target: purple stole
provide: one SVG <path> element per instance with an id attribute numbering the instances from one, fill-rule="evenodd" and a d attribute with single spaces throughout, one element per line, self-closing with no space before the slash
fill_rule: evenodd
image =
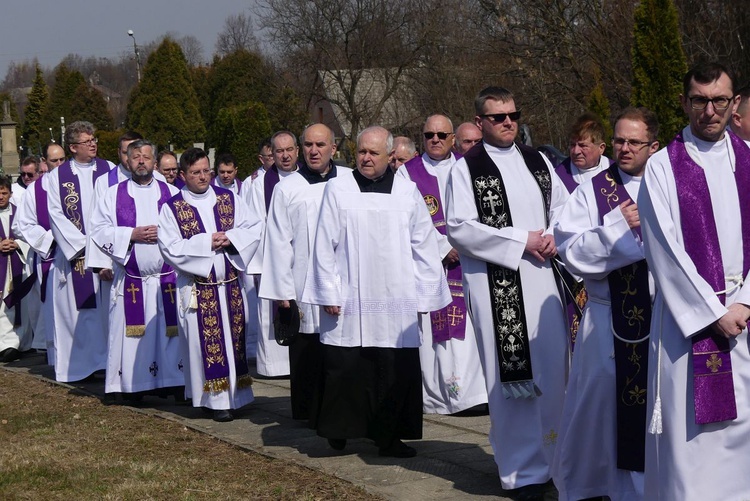
<path id="1" fill-rule="evenodd" d="M 199 332 L 205 380 L 203 391 L 213 393 L 229 390 L 229 368 L 227 364 L 227 348 L 224 338 L 224 327 L 218 297 L 219 293 L 215 270 L 213 266 L 207 277 L 195 277 L 194 291 L 196 295 Z M 245 316 L 241 285 L 238 280 L 238 274 L 225 255 L 224 259 L 225 273 L 224 283 L 229 314 L 232 344 L 229 348 L 233 350 L 238 389 L 252 385 L 245 353 Z M 185 200 L 180 192 L 167 202 L 175 217 L 183 239 L 188 239 L 197 234 L 205 233 L 205 227 L 197 211 Z M 215 187 L 210 187 L 216 192 L 216 202 L 214 206 L 214 215 L 217 231 L 228 231 L 234 227 L 234 195 L 231 191 Z"/>
<path id="2" fill-rule="evenodd" d="M 280 181 L 280 177 L 276 165 L 273 165 L 272 168 L 267 171 L 266 172 L 263 178 L 264 188 L 264 194 L 266 213 L 267 215 L 269 210 L 274 187 Z"/>
<path id="3" fill-rule="evenodd" d="M 460 340 L 465 339 L 466 319 L 466 310 L 462 280 L 462 273 L 460 263 L 451 263 L 446 269 L 448 283 L 452 298 L 451 304 L 441 310 L 430 312 L 430 318 L 434 344 L 454 338 Z M 422 194 L 436 230 L 442 235 L 446 235 L 446 223 L 437 178 L 433 176 L 426 170 L 422 158 L 418 156 L 408 161 L 404 166 Z"/>
<path id="4" fill-rule="evenodd" d="M 558 176 L 562 181 L 569 193 L 571 193 L 577 188 L 578 184 L 575 180 L 572 174 L 571 167 L 571 160 L 569 156 L 561 163 L 555 167 L 555 171 Z"/>
<path id="5" fill-rule="evenodd" d="M 120 166 L 119 168 L 119 165 L 114 168 L 110 170 L 109 171 L 107 175 L 108 175 L 108 186 L 113 186 L 119 183 L 118 173 Z"/>
<path id="6" fill-rule="evenodd" d="M 34 194 L 36 202 L 37 223 L 48 232 L 51 228 L 49 217 L 47 193 L 43 187 L 41 177 L 34 184 Z M 41 261 L 42 275 L 40 289 L 41 287 L 41 302 L 46 302 L 46 288 L 50 270 L 57 250 L 53 241 L 49 255 L 46 259 L 35 254 L 35 261 L 38 257 Z M 34 275 L 36 272 L 36 262 L 34 262 Z"/>
<path id="7" fill-rule="evenodd" d="M 643 472 L 645 464 L 646 397 L 648 362 L 650 324 L 652 311 L 649 288 L 647 263 L 645 259 L 611 272 L 608 276 L 611 305 L 614 352 L 616 374 L 617 468 Z M 612 164 L 608 170 L 598 173 L 592 180 L 599 216 L 599 223 L 603 224 L 604 216 L 631 198 L 624 186 L 617 166 Z M 640 226 L 635 231 L 641 236 Z"/>
<path id="8" fill-rule="evenodd" d="M 80 192 L 80 186 L 78 176 L 74 174 L 69 160 L 58 167 L 59 171 L 59 184 L 62 210 L 63 214 L 82 234 L 86 235 Z M 85 267 L 83 255 L 71 261 L 72 268 L 71 273 L 77 310 L 96 308 L 96 298 L 93 272 Z M 92 180 L 93 185 L 99 177 L 109 172 L 109 164 L 104 160 L 96 158 Z"/>
<path id="9" fill-rule="evenodd" d="M 726 286 L 719 240 L 706 178 L 703 169 L 693 161 L 687 152 L 682 135 L 680 132 L 667 148 L 674 175 L 679 204 L 682 232 L 685 244 L 685 250 L 693 262 L 699 274 L 716 292 L 725 290 Z M 737 414 L 733 383 L 729 340 L 719 335 L 713 334 L 709 328 L 692 337 L 692 359 L 695 417 L 696 425 L 736 419 Z M 743 141 L 731 133 L 727 133 L 735 155 L 735 179 L 739 196 L 741 227 L 743 238 L 743 277 L 747 275 L 750 264 L 750 151 Z M 723 305 L 726 299 L 725 294 L 717 294 Z"/>
<path id="10" fill-rule="evenodd" d="M 487 262 L 487 275 L 500 377 L 505 398 L 530 398 L 541 395 L 539 388 L 534 384 L 522 284 L 519 270 L 506 268 Z M 480 223 L 499 229 L 513 225 L 506 191 L 501 173 L 484 148 L 475 146 L 464 155 L 470 175 L 475 202 Z M 539 152 L 525 145 L 517 145 L 525 163 L 538 185 L 542 195 L 546 218 L 549 213 L 552 183 L 547 165 Z"/>
<path id="11" fill-rule="evenodd" d="M 23 286 L 23 264 L 20 259 L 19 252 L 15 250 L 8 253 L 0 253 L 0 294 L 7 308 L 15 307 L 15 326 L 21 325 L 21 320 L 20 301 L 29 291 L 33 282 L 30 281 L 26 287 Z M 16 210 L 14 204 L 9 204 L 10 215 L 8 224 L 9 230 L 7 234 L 0 223 L 0 241 L 9 238 L 16 239 L 11 229 Z M 5 288 L 8 270 L 8 261 L 10 258 L 11 283 L 7 290 Z"/>
<path id="12" fill-rule="evenodd" d="M 145 316 L 142 279 L 136 257 L 135 247 L 140 244 L 133 244 L 130 257 L 125 266 L 125 274 L 123 282 L 124 306 L 127 337 L 142 337 L 145 332 Z M 177 329 L 176 304 L 174 298 L 176 280 L 173 269 L 165 262 L 161 271 L 160 281 L 166 327 L 166 336 L 171 337 L 177 336 Z M 129 180 L 119 183 L 117 190 L 116 207 L 117 226 L 136 228 L 136 202 L 128 192 Z M 171 193 L 167 184 L 154 178 L 153 182 L 157 183 L 160 190 L 160 197 L 158 201 L 158 209 L 172 197 Z"/>
<path id="13" fill-rule="evenodd" d="M 181 189 L 185 186 L 185 182 L 178 175 L 175 179 L 173 185 L 179 189 Z"/>

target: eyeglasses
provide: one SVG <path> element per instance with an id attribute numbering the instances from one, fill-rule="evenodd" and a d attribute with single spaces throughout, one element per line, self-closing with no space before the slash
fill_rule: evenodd
<path id="1" fill-rule="evenodd" d="M 439 140 L 444 140 L 448 138 L 449 136 L 453 134 L 453 132 L 424 132 L 423 134 L 425 138 L 425 139 L 429 140 L 433 138 L 435 136 L 437 136 Z"/>
<path id="2" fill-rule="evenodd" d="M 186 175 L 190 176 L 191 177 L 198 177 L 202 175 L 208 176 L 210 177 L 212 172 L 211 169 L 205 169 L 201 170 L 191 171 L 186 171 Z"/>
<path id="3" fill-rule="evenodd" d="M 83 145 L 92 146 L 97 144 L 98 143 L 98 139 L 96 138 L 92 138 L 85 141 L 76 142 L 70 144 L 79 145 Z"/>
<path id="4" fill-rule="evenodd" d="M 19 175 L 19 177 L 29 178 L 33 178 L 36 173 L 20 172 Z"/>
<path id="5" fill-rule="evenodd" d="M 622 147 L 627 144 L 631 149 L 636 150 L 640 150 L 645 147 L 653 144 L 653 142 L 645 141 L 634 140 L 630 140 L 622 138 L 613 138 L 612 142 L 614 146 Z"/>
<path id="6" fill-rule="evenodd" d="M 521 116 L 521 112 L 522 111 L 518 110 L 513 112 L 508 113 L 486 114 L 478 115 L 482 118 L 485 118 L 489 121 L 493 123 L 503 123 L 508 116 L 513 122 L 519 120 Z"/>
<path id="7" fill-rule="evenodd" d="M 694 97 L 688 97 L 692 109 L 697 110 L 702 110 L 706 109 L 709 103 L 712 103 L 715 110 L 724 110 L 728 108 L 731 103 L 732 98 L 722 96 L 714 98 L 707 98 L 703 96 L 696 96 Z"/>

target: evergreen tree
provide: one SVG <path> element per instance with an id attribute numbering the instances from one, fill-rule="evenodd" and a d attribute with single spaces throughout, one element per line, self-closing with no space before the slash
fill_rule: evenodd
<path id="1" fill-rule="evenodd" d="M 133 91 L 127 107 L 127 128 L 139 131 L 151 140 L 162 146 L 172 143 L 178 148 L 187 148 L 197 141 L 205 141 L 205 126 L 199 110 L 199 103 L 185 58 L 178 44 L 167 37 L 149 57 L 144 69 L 142 81 Z"/>
<path id="2" fill-rule="evenodd" d="M 272 134 L 271 122 L 268 112 L 262 103 L 250 102 L 244 104 L 222 109 L 217 116 L 213 129 L 217 133 L 216 154 L 229 152 L 233 153 L 237 159 L 237 163 L 239 171 L 238 176 L 243 179 L 258 167 L 257 162 L 257 146 L 262 139 Z"/>
<path id="3" fill-rule="evenodd" d="M 22 134 L 26 144 L 33 149 L 37 143 L 48 142 L 48 130 L 43 128 L 44 118 L 49 101 L 49 97 L 46 83 L 41 68 L 37 64 L 35 77 L 28 97 L 28 101 L 24 111 L 24 121 L 22 129 Z"/>
<path id="4" fill-rule="evenodd" d="M 59 130 L 60 122 L 60 117 L 64 117 L 66 125 L 72 123 L 73 111 L 73 101 L 81 84 L 85 84 L 85 77 L 78 71 L 74 70 L 72 71 L 63 63 L 56 68 L 54 77 L 55 82 L 51 90 L 49 104 L 46 111 L 43 125 L 45 130 L 52 126 L 54 131 Z"/>
<path id="5" fill-rule="evenodd" d="M 681 43 L 677 10 L 672 0 L 642 0 L 634 12 L 634 43 L 632 51 L 633 83 L 631 102 L 632 106 L 645 106 L 657 115 L 660 125 L 659 142 L 665 146 L 684 125 L 686 121 L 679 102 L 679 96 L 682 91 L 682 80 L 687 70 L 686 58 Z"/>
<path id="6" fill-rule="evenodd" d="M 75 91 L 71 104 L 71 111 L 70 122 L 81 120 L 85 120 L 90 122 L 95 126 L 97 130 L 112 130 L 113 126 L 113 119 L 107 108 L 107 104 L 101 92 L 85 83 L 81 83 Z"/>
<path id="7" fill-rule="evenodd" d="M 611 112 L 609 101 L 604 92 L 601 82 L 597 78 L 597 83 L 589 95 L 587 101 L 587 111 L 597 116 L 600 120 L 603 126 L 605 134 L 604 140 L 607 145 L 607 149 L 605 154 L 611 155 L 611 140 L 613 132 L 610 118 Z"/>

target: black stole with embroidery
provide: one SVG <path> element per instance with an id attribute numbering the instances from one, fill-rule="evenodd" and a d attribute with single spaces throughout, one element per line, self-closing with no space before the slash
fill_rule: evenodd
<path id="1" fill-rule="evenodd" d="M 506 398 L 529 398 L 542 393 L 533 382 L 530 348 L 520 272 L 487 262 L 487 272 L 500 376 Z M 507 194 L 500 171 L 487 153 L 484 147 L 474 147 L 465 156 L 472 183 L 474 197 L 480 223 L 499 229 L 513 225 Z M 549 169 L 537 151 L 524 145 L 517 145 L 526 164 L 540 188 L 544 202 L 545 214 L 549 214 L 551 195 L 551 182 Z"/>

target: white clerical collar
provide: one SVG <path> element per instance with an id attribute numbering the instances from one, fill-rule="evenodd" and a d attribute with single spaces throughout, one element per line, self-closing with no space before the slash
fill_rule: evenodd
<path id="1" fill-rule="evenodd" d="M 730 141 L 727 132 L 724 131 L 722 138 L 715 142 L 705 141 L 694 136 L 688 124 L 683 130 L 683 137 L 686 150 L 691 158 L 699 165 L 704 168 L 706 167 L 705 162 L 701 162 L 701 158 L 704 154 L 711 153 L 718 153 L 725 152 L 733 173 L 735 170 L 735 161 L 733 149 L 730 145 Z"/>
<path id="2" fill-rule="evenodd" d="M 92 159 L 91 162 L 87 163 L 83 163 L 78 161 L 74 159 L 71 159 L 71 163 L 79 167 L 86 168 L 94 166 L 96 166 L 96 162 L 95 159 Z"/>
<path id="3" fill-rule="evenodd" d="M 507 147 L 501 147 L 495 146 L 483 141 L 483 145 L 488 153 L 495 153 L 501 155 L 508 155 L 518 153 L 520 154 L 520 149 L 519 151 L 515 143 Z"/>
<path id="4" fill-rule="evenodd" d="M 443 167 L 447 167 L 451 165 L 456 161 L 454 156 L 452 152 L 447 158 L 440 160 L 435 160 L 430 157 L 427 153 L 422 153 L 422 159 L 424 163 L 433 167 L 438 168 Z"/>
<path id="5" fill-rule="evenodd" d="M 149 189 L 153 186 L 155 185 L 153 175 L 151 179 L 147 184 L 143 185 L 133 180 L 131 176 L 131 180 L 130 178 L 131 183 L 137 187 L 137 189 Z"/>
<path id="6" fill-rule="evenodd" d="M 195 200 L 202 200 L 206 199 L 210 196 L 210 192 L 214 191 L 211 189 L 210 185 L 209 187 L 205 192 L 201 193 L 197 193 L 193 192 L 188 189 L 185 190 L 189 196 L 191 198 Z"/>
<path id="7" fill-rule="evenodd" d="M 284 171 L 280 169 L 278 169 L 278 173 L 280 177 L 281 178 L 286 177 L 292 174 L 298 170 L 298 166 L 295 165 L 295 167 L 293 170 L 289 171 Z"/>
<path id="8" fill-rule="evenodd" d="M 9 202 L 8 205 L 4 208 L 0 208 L 0 213 L 5 213 L 11 211 L 11 205 Z"/>

